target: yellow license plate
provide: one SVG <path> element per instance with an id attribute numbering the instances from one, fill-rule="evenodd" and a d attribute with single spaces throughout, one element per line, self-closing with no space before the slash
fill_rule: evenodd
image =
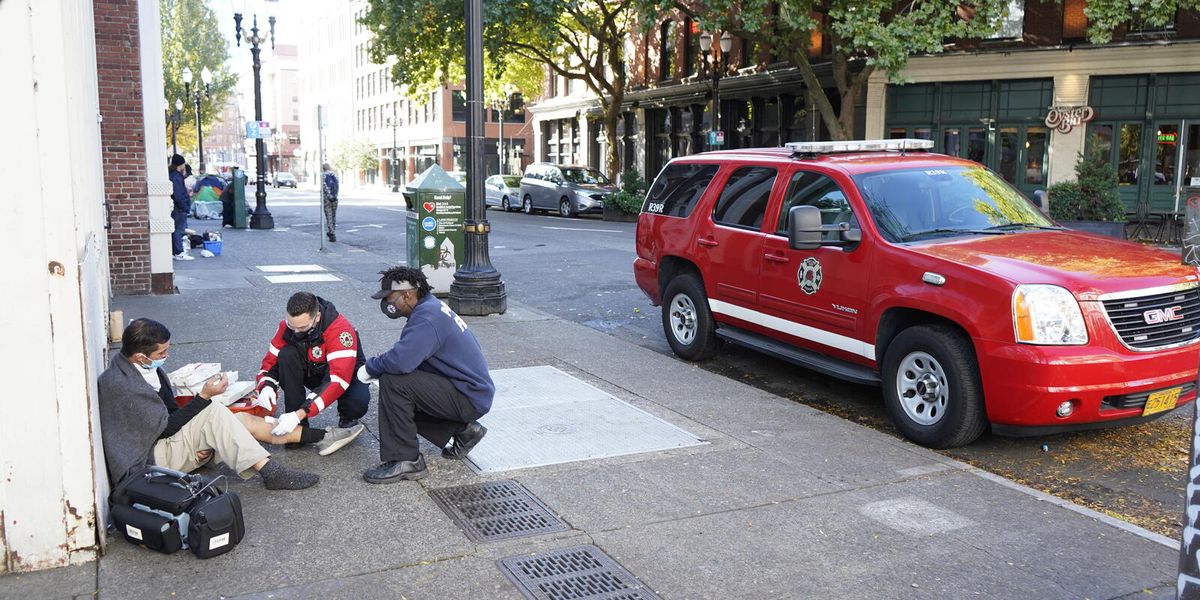
<path id="1" fill-rule="evenodd" d="M 1150 394 L 1145 405 L 1143 412 L 1143 416 L 1150 415 L 1172 409 L 1175 407 L 1183 388 L 1180 387 L 1170 389 L 1161 391 Z"/>

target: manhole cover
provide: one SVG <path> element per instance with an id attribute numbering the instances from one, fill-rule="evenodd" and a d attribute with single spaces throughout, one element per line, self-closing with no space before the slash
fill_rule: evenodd
<path id="1" fill-rule="evenodd" d="M 464 531 L 472 541 L 484 542 L 570 530 L 568 526 L 549 511 L 545 505 L 515 481 L 505 480 L 448 488 L 432 489 L 429 493 L 439 505 Z"/>
<path id="2" fill-rule="evenodd" d="M 595 546 L 585 545 L 545 553 L 501 559 L 497 564 L 502 571 L 518 588 L 526 598 L 537 600 L 595 599 L 614 600 L 658 600 L 659 596 L 639 581 L 634 576 Z"/>

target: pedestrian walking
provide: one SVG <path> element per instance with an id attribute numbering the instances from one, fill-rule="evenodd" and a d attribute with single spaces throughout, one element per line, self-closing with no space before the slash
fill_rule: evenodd
<path id="1" fill-rule="evenodd" d="M 495 390 L 481 347 L 463 319 L 432 294 L 427 278 L 419 268 L 396 267 L 382 273 L 381 289 L 371 297 L 380 301 L 380 310 L 391 319 L 405 316 L 407 320 L 398 340 L 391 349 L 366 361 L 356 374 L 360 382 L 379 380 L 379 431 L 381 464 L 364 472 L 364 480 L 377 484 L 419 479 L 427 475 L 426 463 L 419 449 L 418 434 L 442 449 L 443 458 L 462 460 L 483 438 L 488 430 L 478 422 L 491 408 Z"/>
<path id="2" fill-rule="evenodd" d="M 330 242 L 336 242 L 335 228 L 338 200 L 339 182 L 337 177 L 327 162 L 322 165 L 323 172 L 322 175 L 322 187 L 321 191 L 326 222 L 326 233 L 327 237 Z"/>
<path id="3" fill-rule="evenodd" d="M 185 249 L 183 239 L 185 230 L 187 226 L 187 219 L 190 209 L 190 198 L 185 182 L 185 160 L 180 154 L 174 154 L 170 160 L 169 178 L 172 183 L 172 210 L 171 214 L 174 224 L 174 230 L 172 236 L 172 251 L 174 260 L 191 260 L 195 259 Z"/>

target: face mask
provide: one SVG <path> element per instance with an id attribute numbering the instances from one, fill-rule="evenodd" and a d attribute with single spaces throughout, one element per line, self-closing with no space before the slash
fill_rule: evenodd
<path id="1" fill-rule="evenodd" d="M 152 360 L 149 365 L 138 365 L 142 368 L 148 371 L 155 370 L 162 367 L 166 363 L 166 358 L 161 358 L 163 359 Z"/>
<path id="2" fill-rule="evenodd" d="M 388 302 L 386 298 L 380 300 L 380 311 L 386 316 L 391 319 L 397 319 L 404 315 L 402 315 L 397 307 L 393 304 Z"/>

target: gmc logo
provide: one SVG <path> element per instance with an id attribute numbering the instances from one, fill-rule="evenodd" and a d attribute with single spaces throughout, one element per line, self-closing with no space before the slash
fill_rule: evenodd
<path id="1" fill-rule="evenodd" d="M 1175 321 L 1183 318 L 1183 315 L 1179 314 L 1182 309 L 1182 306 L 1175 306 L 1164 309 L 1156 309 L 1143 312 L 1144 322 L 1151 325 Z"/>

